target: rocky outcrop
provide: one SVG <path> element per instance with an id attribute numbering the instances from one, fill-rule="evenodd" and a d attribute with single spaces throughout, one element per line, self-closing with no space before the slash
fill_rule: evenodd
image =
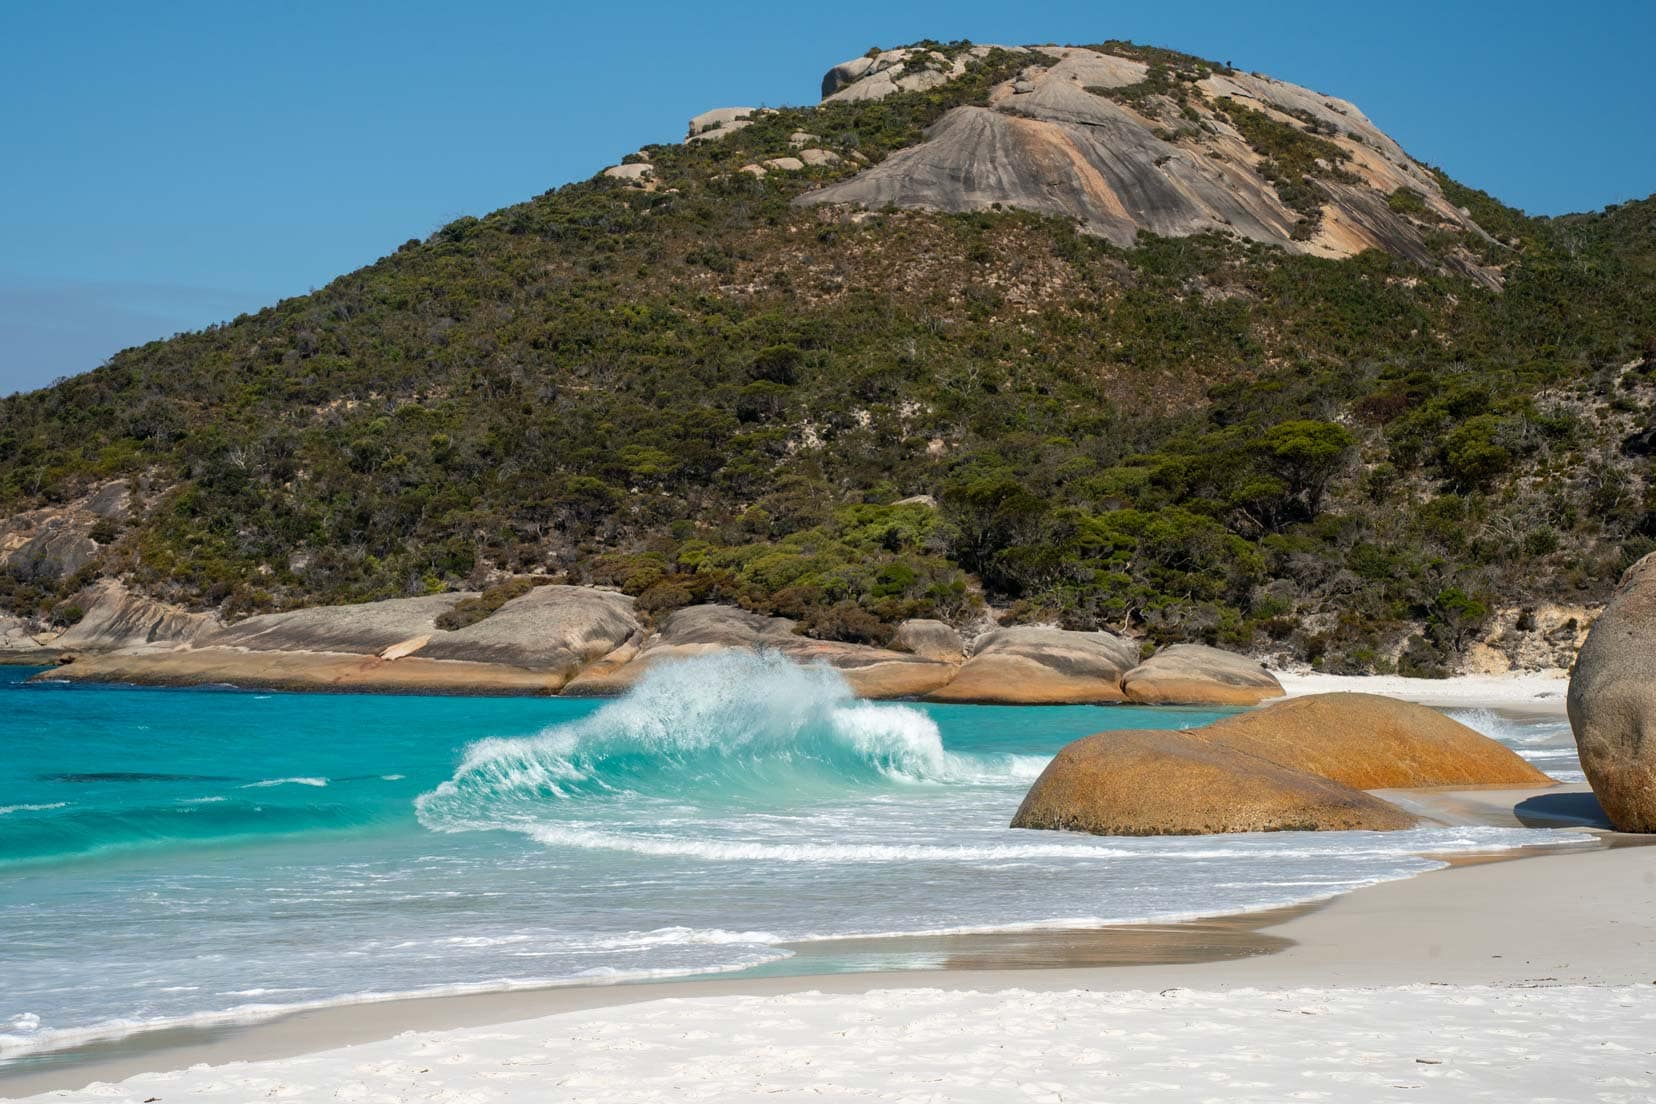
<path id="1" fill-rule="evenodd" d="M 992 91 L 988 106 L 960 106 L 945 113 L 920 144 L 899 151 L 867 170 L 798 198 L 800 204 L 846 204 L 961 212 L 1010 207 L 1075 220 L 1088 232 L 1129 247 L 1142 230 L 1170 238 L 1217 231 L 1275 245 L 1290 251 L 1334 258 L 1376 247 L 1427 264 L 1435 263 L 1426 239 L 1442 227 L 1482 234 L 1470 217 L 1445 198 L 1436 178 L 1349 103 L 1271 78 L 1193 63 L 1171 77 L 1154 79 L 1146 62 L 1088 47 L 1039 47 L 1027 68 Z M 1333 151 L 1315 171 L 1321 207 L 1313 216 L 1283 198 L 1228 105 L 1240 105 L 1284 133 L 1310 134 Z M 946 71 L 930 58 L 885 61 L 883 55 L 837 65 L 823 83 L 829 101 L 873 97 L 949 79 L 969 59 L 959 54 Z M 1465 255 L 1457 265 L 1462 272 L 1495 287 L 1500 278 Z M 1405 189 L 1419 200 L 1397 210 L 1388 198 Z"/>
<path id="2" fill-rule="evenodd" d="M 389 662 L 377 656 L 335 652 L 263 650 L 207 646 L 171 649 L 135 648 L 113 652 L 76 654 L 72 662 L 38 677 L 64 681 L 168 686 L 219 685 L 299 691 L 493 695 L 547 695 L 557 693 L 564 679 L 560 674 L 500 664 L 425 659 L 417 654 Z"/>
<path id="3" fill-rule="evenodd" d="M 6 557 L 5 567 L 20 579 L 31 581 L 54 582 L 68 578 L 92 562 L 98 553 L 98 544 L 68 520 L 54 520 L 43 525 L 39 531 Z"/>
<path id="4" fill-rule="evenodd" d="M 920 698 L 944 687 L 956 674 L 956 665 L 906 653 L 861 645 L 791 636 L 769 642 L 771 647 L 795 662 L 803 664 L 821 663 L 835 668 L 859 697 L 871 699 Z"/>
<path id="5" fill-rule="evenodd" d="M 1603 614 L 1596 620 L 1579 654 L 1570 678 L 1567 706 L 1583 769 L 1609 820 L 1622 832 L 1656 832 L 1656 553 L 1634 564 L 1624 575 Z"/>
<path id="6" fill-rule="evenodd" d="M 1192 834 L 1298 830 L 1389 830 L 1411 827 L 1415 818 L 1391 804 L 1347 786 L 1269 762 L 1189 733 L 1172 731 L 1116 731 L 1086 737 L 1063 748 L 1034 783 L 1011 823 L 1016 828 L 1073 830 L 1108 835 Z"/>
<path id="7" fill-rule="evenodd" d="M 48 663 L 56 653 L 55 649 L 43 645 L 22 619 L 6 614 L 0 614 L 0 663 L 21 664 L 33 662 Z"/>
<path id="8" fill-rule="evenodd" d="M 687 141 L 701 141 L 722 139 L 730 134 L 751 124 L 756 109 L 749 107 L 725 107 L 704 112 L 689 120 Z"/>
<path id="9" fill-rule="evenodd" d="M 116 579 L 104 579 L 92 585 L 76 599 L 84 610 L 83 618 L 53 641 L 53 647 L 63 651 L 91 650 L 108 651 L 130 648 L 176 647 L 212 634 L 222 627 L 216 615 L 189 612 L 174 606 L 131 593 Z"/>
<path id="10" fill-rule="evenodd" d="M 439 627 L 438 618 L 472 594 L 458 593 L 291 611 L 253 617 L 225 629 L 207 615 L 189 614 L 150 600 L 129 595 L 116 582 L 98 583 L 98 599 L 81 622 L 61 638 L 57 646 L 73 653 L 73 662 L 52 675 L 73 680 L 174 684 L 227 683 L 284 688 L 494 693 L 556 693 L 572 674 L 641 635 L 630 597 L 609 591 L 569 586 L 541 586 L 506 602 L 486 618 L 454 631 Z"/>
<path id="11" fill-rule="evenodd" d="M 1105 632 L 1082 632 L 1036 627 L 1013 627 L 994 630 L 975 639 L 971 655 L 951 682 L 926 696 L 937 702 L 1032 704 L 1100 703 L 1124 701 L 1121 678 L 1138 663 L 1139 647 L 1134 643 Z"/>
<path id="12" fill-rule="evenodd" d="M 505 603 L 487 617 L 455 631 L 441 628 L 438 619 L 471 593 L 454 593 L 343 606 L 319 607 L 254 617 L 197 641 L 199 647 L 269 651 L 357 654 L 400 663 L 415 655 L 422 659 L 529 668 L 542 675 L 536 685 L 558 687 L 581 668 L 611 652 L 641 632 L 629 597 L 615 592 L 572 586 L 541 586 Z"/>
<path id="13" fill-rule="evenodd" d="M 725 650 L 755 651 L 769 643 L 792 638 L 793 621 L 761 615 L 730 606 L 710 604 L 682 608 L 668 615 L 657 632 L 626 656 L 603 656 L 595 666 L 574 676 L 564 690 L 568 695 L 605 696 L 622 693 L 633 686 L 652 665 Z"/>
<path id="14" fill-rule="evenodd" d="M 793 621 L 723 605 L 692 606 L 671 613 L 656 632 L 647 634 L 626 594 L 593 587 L 542 585 L 523 591 L 462 592 L 262 614 L 225 627 L 212 615 L 193 613 L 129 593 L 115 580 L 103 580 L 82 595 L 89 613 L 44 658 L 63 652 L 70 663 L 55 677 L 84 681 L 122 680 L 160 684 L 214 682 L 293 688 L 535 693 L 599 696 L 622 694 L 655 666 L 722 651 L 774 652 L 802 665 L 828 665 L 839 672 L 858 696 L 871 699 L 921 698 L 942 702 L 1025 704 L 1114 702 L 1124 700 L 1122 677 L 1137 665 L 1138 645 L 1110 634 L 1027 627 L 997 628 L 966 645 L 954 629 L 941 621 L 911 620 L 900 625 L 889 648 L 800 636 Z M 1210 658 L 1209 666 L 1246 660 Z"/>
<path id="15" fill-rule="evenodd" d="M 1508 748 L 1431 708 L 1377 695 L 1358 693 L 1333 693 L 1294 698 L 1220 720 L 1193 733 L 1208 741 L 1286 767 L 1364 790 L 1462 785 L 1547 786 L 1552 780 Z"/>
<path id="16" fill-rule="evenodd" d="M 1277 679 L 1258 663 L 1246 657 L 1203 645 L 1182 644 L 1166 647 L 1123 676 L 1122 687 L 1128 701 L 1144 704 L 1225 705 L 1248 706 L 1283 695 L 1284 691 Z"/>
<path id="17" fill-rule="evenodd" d="M 0 567 L 21 580 L 55 584 L 67 580 L 95 563 L 102 548 L 93 534 L 127 519 L 133 511 L 132 494 L 125 481 L 111 481 L 95 486 L 77 498 L 64 504 L 33 509 L 0 520 Z"/>
<path id="18" fill-rule="evenodd" d="M 247 618 L 201 642 L 205 645 L 260 651 L 333 652 L 374 656 L 421 634 L 434 637 L 443 633 L 435 621 L 464 598 L 476 597 L 468 591 L 348 605 L 313 607 Z"/>
<path id="19" fill-rule="evenodd" d="M 924 91 L 945 84 L 964 73 L 968 62 L 985 58 L 998 48 L 1023 53 L 1025 48 L 980 45 L 970 47 L 952 57 L 935 50 L 908 47 L 876 52 L 835 65 L 823 76 L 821 93 L 824 102 L 850 102 L 882 99 L 899 92 Z"/>
<path id="20" fill-rule="evenodd" d="M 485 619 L 457 630 L 436 632 L 418 652 L 421 657 L 524 667 L 559 675 L 565 680 L 642 632 L 633 609 L 633 598 L 616 592 L 583 587 L 554 585 L 538 587 L 509 601 Z"/>
<path id="21" fill-rule="evenodd" d="M 563 692 L 574 695 L 609 695 L 624 692 L 654 666 L 719 651 L 776 651 L 801 664 L 824 663 L 839 671 L 859 696 L 867 698 L 919 697 L 945 684 L 955 674 L 955 666 L 905 653 L 839 642 L 816 640 L 794 634 L 794 622 L 720 605 L 700 605 L 677 610 L 664 621 L 660 631 L 633 652 L 607 656 L 572 679 Z"/>
<path id="22" fill-rule="evenodd" d="M 609 167 L 602 172 L 603 177 L 637 183 L 641 183 L 654 176 L 655 170 L 653 165 L 641 162 L 633 162 Z"/>
<path id="23" fill-rule="evenodd" d="M 964 662 L 966 647 L 961 636 L 953 627 L 942 621 L 927 619 L 911 619 L 900 623 L 890 644 L 894 650 L 945 663 L 958 664 Z"/>

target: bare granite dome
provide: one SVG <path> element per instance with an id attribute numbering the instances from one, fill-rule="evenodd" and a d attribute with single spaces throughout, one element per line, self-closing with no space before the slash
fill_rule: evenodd
<path id="1" fill-rule="evenodd" d="M 795 202 L 964 212 L 1006 207 L 1075 218 L 1086 231 L 1128 247 L 1141 230 L 1172 238 L 1217 230 L 1316 256 L 1340 258 L 1374 247 L 1427 264 L 1434 263 L 1424 236 L 1437 227 L 1483 232 L 1444 196 L 1437 180 L 1352 104 L 1296 85 L 1171 54 L 1148 61 L 1095 47 L 1028 47 L 1031 64 L 992 90 L 988 106 L 960 106 L 945 113 L 922 141 L 843 181 L 809 192 Z M 946 63 L 941 55 L 873 56 L 834 66 L 822 85 L 829 100 L 868 99 L 947 83 L 984 55 L 979 47 Z M 1465 256 L 1456 267 L 1494 287 L 1499 275 Z"/>

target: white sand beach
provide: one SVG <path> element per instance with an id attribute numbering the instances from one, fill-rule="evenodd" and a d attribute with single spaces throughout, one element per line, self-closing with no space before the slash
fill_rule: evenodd
<path id="1" fill-rule="evenodd" d="M 1515 672 L 1499 675 L 1463 675 L 1445 679 L 1410 678 L 1401 676 L 1351 676 L 1316 673 L 1273 672 L 1289 696 L 1339 692 L 1364 692 L 1444 708 L 1481 708 L 1562 715 L 1565 711 L 1569 673 L 1560 669 L 1535 672 Z"/>
<path id="2" fill-rule="evenodd" d="M 1656 989 L 1644 988 L 1415 988 L 1118 992 L 892 990 L 857 998 L 817 993 L 671 1000 L 465 1031 L 420 1034 L 278 1062 L 193 1069 L 46 1099 L 250 1101 L 268 1099 L 383 1101 L 579 1101 L 583 1102 L 837 1100 L 906 1101 L 1360 1101 L 1404 1098 L 1429 1101 L 1637 1101 L 1650 1099 Z"/>
<path id="3" fill-rule="evenodd" d="M 0 1074 L 0 1095 L 37 1101 L 578 1101 L 818 1099 L 900 1101 L 1220 1100 L 1645 1101 L 1656 1089 L 1656 850 L 1608 833 L 1597 850 L 1458 866 L 1358 890 L 1264 928 L 1257 953 L 1196 963 L 1146 955 L 1140 964 L 1101 968 L 1002 969 L 986 954 L 964 969 L 945 957 L 937 970 L 590 986 L 328 1008 L 140 1052 L 113 1052 L 78 1063 Z M 1358 688 L 1445 705 L 1537 712 L 1562 708 L 1563 681 L 1540 676 L 1437 681 L 1284 678 L 1292 693 Z M 1516 822 L 1512 808 L 1559 805 L 1558 825 L 1577 824 L 1583 786 L 1541 794 L 1509 790 L 1419 794 L 1420 804 L 1486 823 Z"/>
<path id="4" fill-rule="evenodd" d="M 438 1000 L 345 1009 L 269 1024 L 187 1054 L 188 1067 L 29 1097 L 35 1101 L 340 1100 L 377 1101 L 621 1101 L 805 1099 L 905 1101 L 1220 1100 L 1644 1101 L 1656 1087 L 1656 848 L 1634 847 L 1472 866 L 1364 889 L 1270 931 L 1294 942 L 1279 953 L 1226 962 L 1107 969 L 876 974 L 580 989 L 452 1002 Z M 3 1086 L 7 1092 L 75 1079 L 44 1074 Z M 543 1003 L 545 1013 L 524 1019 L 524 997 Z M 240 1062 L 235 1054 L 286 1054 L 285 1058 Z"/>

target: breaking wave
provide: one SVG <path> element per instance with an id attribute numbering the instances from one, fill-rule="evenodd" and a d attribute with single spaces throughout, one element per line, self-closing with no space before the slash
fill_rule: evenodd
<path id="1" fill-rule="evenodd" d="M 416 801 L 418 814 L 428 828 L 443 831 L 508 828 L 527 831 L 634 798 L 664 799 L 693 804 L 796 802 L 803 796 L 827 795 L 850 788 L 901 785 L 984 785 L 1033 780 L 1048 760 L 1040 756 L 954 754 L 944 750 L 940 732 L 931 718 L 914 707 L 858 701 L 838 672 L 826 667 L 800 667 L 777 655 L 716 654 L 651 671 L 630 693 L 585 717 L 527 738 L 482 740 L 467 748 L 456 775 Z"/>

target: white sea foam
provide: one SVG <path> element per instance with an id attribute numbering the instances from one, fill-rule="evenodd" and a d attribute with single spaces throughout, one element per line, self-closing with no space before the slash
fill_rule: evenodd
<path id="1" fill-rule="evenodd" d="M 10 815 L 15 813 L 39 811 L 48 811 L 67 807 L 69 803 L 65 802 L 54 802 L 52 803 L 28 804 L 20 804 L 5 806 L 0 806 L 0 816 Z"/>
<path id="2" fill-rule="evenodd" d="M 1180 846 L 1177 840 L 1135 846 L 1120 837 L 1076 837 L 1071 841 L 990 844 L 772 843 L 748 840 L 695 839 L 557 825 L 524 825 L 519 830 L 547 846 L 626 852 L 657 857 L 681 857 L 723 862 L 842 863 L 973 863 L 1018 860 L 1096 860 L 1119 859 L 1190 861 L 1243 858 L 1257 860 L 1407 857 L 1423 852 L 1504 850 L 1516 847 L 1542 845 L 1564 846 L 1590 842 L 1571 835 L 1537 833 L 1529 830 L 1472 827 L 1447 831 L 1436 829 L 1391 833 L 1322 833 L 1317 846 L 1278 844 L 1255 835 L 1236 835 L 1233 847 L 1215 844 Z M 1303 839 L 1303 834 L 1283 834 L 1275 838 L 1285 840 Z"/>
<path id="3" fill-rule="evenodd" d="M 321 777 L 283 777 L 285 778 L 268 779 L 246 784 L 239 788 L 248 789 L 267 788 L 291 784 L 321 788 L 329 785 L 329 779 Z"/>
<path id="4" fill-rule="evenodd" d="M 651 670 L 629 694 L 582 719 L 525 739 L 485 739 L 469 746 L 454 777 L 417 799 L 420 821 L 434 830 L 459 831 L 512 827 L 563 815 L 582 800 L 632 794 L 675 797 L 694 802 L 794 794 L 813 787 L 865 786 L 876 783 L 931 784 L 989 784 L 1030 780 L 1047 761 L 1039 756 L 972 757 L 946 753 L 937 725 L 925 712 L 908 706 L 855 701 L 843 677 L 827 667 L 800 667 L 778 656 L 719 654 Z"/>

